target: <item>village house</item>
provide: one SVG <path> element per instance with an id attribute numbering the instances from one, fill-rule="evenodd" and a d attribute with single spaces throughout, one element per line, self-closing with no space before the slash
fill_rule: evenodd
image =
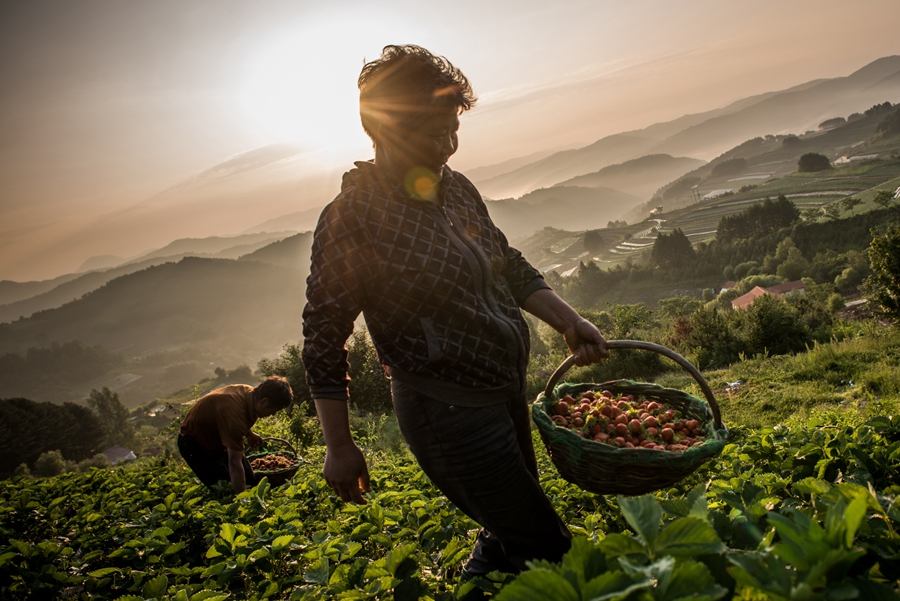
<path id="1" fill-rule="evenodd" d="M 745 309 L 751 305 L 759 296 L 766 294 L 770 294 L 779 298 L 791 294 L 799 294 L 804 292 L 805 286 L 801 280 L 798 280 L 766 288 L 757 286 L 742 296 L 735 298 L 732 302 L 733 309 Z"/>

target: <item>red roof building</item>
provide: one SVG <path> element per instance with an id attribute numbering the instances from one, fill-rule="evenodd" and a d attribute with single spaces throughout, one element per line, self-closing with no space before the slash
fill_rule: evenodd
<path id="1" fill-rule="evenodd" d="M 802 293 L 805 289 L 802 279 L 766 288 L 757 286 L 747 293 L 733 300 L 732 305 L 733 309 L 746 309 L 754 302 L 756 298 L 764 294 L 770 294 L 777 297 L 781 297 L 789 294 Z"/>

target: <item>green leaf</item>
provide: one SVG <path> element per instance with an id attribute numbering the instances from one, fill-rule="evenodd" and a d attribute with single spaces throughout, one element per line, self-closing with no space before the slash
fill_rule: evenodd
<path id="1" fill-rule="evenodd" d="M 228 594 L 222 594 L 217 591 L 207 590 L 202 590 L 190 596 L 190 601 L 223 601 L 228 598 Z"/>
<path id="2" fill-rule="evenodd" d="M 676 564 L 663 596 L 659 601 L 674 601 L 680 599 L 712 600 L 720 598 L 727 594 L 727 590 L 716 583 L 710 571 L 704 564 L 694 561 L 684 561 Z"/>
<path id="3" fill-rule="evenodd" d="M 278 585 L 274 582 L 270 582 L 269 585 L 263 593 L 261 598 L 264 599 L 268 598 L 273 595 L 277 593 L 279 589 Z"/>
<path id="4" fill-rule="evenodd" d="M 615 599 L 621 599 L 641 589 L 650 589 L 653 585 L 652 580 L 627 574 L 621 571 L 615 571 L 603 574 L 589 581 L 585 586 L 582 592 L 582 598 L 594 601 L 607 601 Z"/>
<path id="5" fill-rule="evenodd" d="M 326 557 L 322 557 L 311 564 L 309 568 L 303 574 L 304 581 L 322 586 L 327 583 L 330 571 L 330 562 Z"/>
<path id="6" fill-rule="evenodd" d="M 532 569 L 521 574 L 513 581 L 502 589 L 494 598 L 498 601 L 581 601 L 582 597 L 575 591 L 570 583 L 562 575 L 543 569 Z"/>
<path id="7" fill-rule="evenodd" d="M 720 553 L 724 551 L 725 546 L 718 537 L 713 527 L 704 519 L 693 517 L 688 517 L 676 520 L 667 526 L 660 535 L 657 541 L 657 553 L 661 555 L 665 554 L 682 557 L 688 557 L 698 555 Z"/>
<path id="8" fill-rule="evenodd" d="M 142 593 L 145 598 L 150 597 L 148 598 L 158 599 L 164 595 L 168 586 L 168 580 L 166 576 L 162 574 L 147 581 L 142 588 Z"/>
<path id="9" fill-rule="evenodd" d="M 866 513 L 868 506 L 868 499 L 861 496 L 853 500 L 844 512 L 844 525 L 846 529 L 844 535 L 844 547 L 850 549 L 853 545 L 855 535 Z"/>
<path id="10" fill-rule="evenodd" d="M 633 537 L 618 533 L 614 533 L 607 536 L 598 543 L 599 548 L 601 548 L 605 554 L 611 557 L 615 557 L 636 554 L 647 555 L 647 549 L 637 540 Z"/>
<path id="11" fill-rule="evenodd" d="M 578 537 L 573 539 L 571 549 L 564 555 L 561 567 L 563 571 L 569 571 L 578 575 L 580 582 L 588 581 L 608 571 L 607 561 L 603 550 L 586 538 Z"/>
<path id="12" fill-rule="evenodd" d="M 227 523 L 221 526 L 220 531 L 220 535 L 223 539 L 229 543 L 233 544 L 237 531 L 236 527 L 233 524 Z"/>
<path id="13" fill-rule="evenodd" d="M 643 541 L 652 553 L 655 546 L 656 539 L 659 533 L 662 517 L 661 509 L 658 500 L 650 494 L 637 497 L 628 497 L 621 495 L 617 496 L 618 503 L 627 522 Z"/>
<path id="14" fill-rule="evenodd" d="M 149 538 L 165 538 L 173 534 L 173 529 L 166 527 L 160 527 L 153 531 Z"/>
<path id="15" fill-rule="evenodd" d="M 276 538 L 272 543 L 271 549 L 274 554 L 281 551 L 290 545 L 294 541 L 295 537 L 294 535 L 283 535 Z"/>
<path id="16" fill-rule="evenodd" d="M 793 484 L 791 488 L 795 494 L 824 495 L 832 489 L 831 484 L 823 480 L 810 477 L 808 477 Z"/>
<path id="17" fill-rule="evenodd" d="M 183 549 L 185 545 L 185 541 L 181 541 L 167 546 L 163 554 L 164 555 L 171 555 L 177 553 Z"/>
<path id="18" fill-rule="evenodd" d="M 118 573 L 121 571 L 117 568 L 108 567 L 106 568 L 102 568 L 88 573 L 89 576 L 95 578 L 101 578 L 109 575 L 114 573 Z"/>

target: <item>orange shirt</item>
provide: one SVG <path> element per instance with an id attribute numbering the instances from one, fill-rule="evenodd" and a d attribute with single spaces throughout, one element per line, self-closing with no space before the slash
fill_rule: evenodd
<path id="1" fill-rule="evenodd" d="M 196 401 L 188 411 L 181 425 L 180 434 L 191 435 L 195 437 L 200 446 L 210 451 L 222 451 L 229 448 L 240 453 L 244 451 L 244 438 L 251 429 L 256 420 L 253 408 L 253 387 L 243 384 L 234 384 L 210 392 Z"/>

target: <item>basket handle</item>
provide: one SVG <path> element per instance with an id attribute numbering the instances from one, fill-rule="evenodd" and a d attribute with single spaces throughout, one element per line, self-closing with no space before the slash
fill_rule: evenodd
<path id="1" fill-rule="evenodd" d="M 607 349 L 626 349 L 649 350 L 660 354 L 676 362 L 696 380 L 708 402 L 712 412 L 716 428 L 723 429 L 719 407 L 712 390 L 697 368 L 681 355 L 665 347 L 650 342 L 630 340 L 608 340 Z M 556 385 L 563 376 L 575 363 L 576 359 L 575 355 L 570 355 L 554 372 L 549 379 L 544 391 L 545 397 L 550 398 Z"/>
<path id="2" fill-rule="evenodd" d="M 275 437 L 263 437 L 263 445 L 260 446 L 266 445 L 269 442 L 276 442 L 281 443 L 286 446 L 289 451 L 295 453 L 296 455 L 296 451 L 289 441 L 281 438 Z"/>

